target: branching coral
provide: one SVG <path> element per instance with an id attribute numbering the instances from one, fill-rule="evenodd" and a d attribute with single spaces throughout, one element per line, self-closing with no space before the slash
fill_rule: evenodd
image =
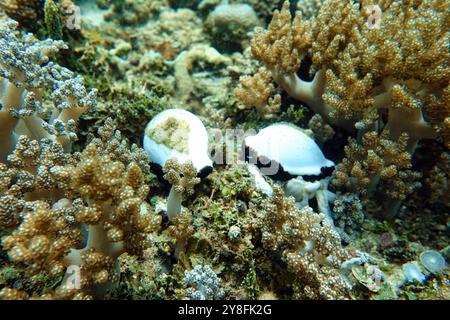
<path id="1" fill-rule="evenodd" d="M 2 227 L 18 225 L 11 233 L 2 239 L 3 247 L 13 262 L 25 265 L 29 274 L 44 272 L 52 276 L 62 276 L 68 266 L 78 266 L 80 270 L 80 280 L 81 292 L 67 286 L 66 282 L 67 274 L 61 286 L 53 293 L 54 297 L 76 298 L 79 293 L 102 295 L 102 286 L 112 279 L 114 263 L 117 256 L 125 251 L 131 254 L 141 254 L 146 245 L 146 233 L 158 227 L 161 220 L 151 214 L 145 199 L 149 190 L 144 181 L 144 174 L 149 172 L 147 155 L 135 146 L 129 149 L 109 120 L 99 132 L 100 138 L 93 139 L 82 153 L 66 154 L 58 143 L 43 139 L 40 144 L 21 135 L 15 151 L 8 159 L 8 167 L 2 166 L 1 188 L 4 192 L 0 200 L 2 213 Z M 87 227 L 87 239 L 84 247 L 79 249 L 83 242 L 82 231 Z M 3 217 L 13 217 L 11 221 Z"/>
<path id="2" fill-rule="evenodd" d="M 39 144 L 36 140 L 31 141 L 27 136 L 21 136 L 18 141 L 13 153 L 8 157 L 8 164 L 0 164 L 0 179 L 1 183 L 0 188 L 1 194 L 0 201 L 1 205 L 0 214 L 1 218 L 0 227 L 7 228 L 16 226 L 20 219 L 23 210 L 27 210 L 34 208 L 34 204 L 27 202 L 40 199 L 42 192 L 57 201 L 61 193 L 57 188 L 55 179 L 50 174 L 50 169 L 57 165 L 67 165 L 75 160 L 69 155 L 64 153 L 60 145 L 47 140 L 42 140 Z"/>
<path id="3" fill-rule="evenodd" d="M 343 195 L 338 195 L 334 201 L 333 212 L 333 218 L 342 238 L 348 242 L 351 242 L 352 235 L 360 228 L 364 220 L 364 212 L 362 204 L 357 195 L 351 193 L 347 193 Z"/>
<path id="4" fill-rule="evenodd" d="M 292 198 L 283 198 L 283 191 L 279 188 L 275 188 L 271 199 L 266 199 L 260 204 L 250 208 L 255 216 L 255 227 L 261 229 L 262 235 L 262 244 L 265 249 L 272 250 L 279 253 L 294 276 L 293 290 L 295 298 L 310 299 L 342 299 L 347 297 L 348 285 L 339 273 L 340 264 L 346 256 L 345 250 L 341 247 L 340 238 L 332 226 L 328 224 L 324 215 L 315 213 L 309 206 L 302 209 L 296 208 Z"/>
<path id="5" fill-rule="evenodd" d="M 297 9 L 301 11 L 301 14 L 305 17 L 309 18 L 317 15 L 319 9 L 324 1 L 325 0 L 303 0 L 297 2 Z"/>
<path id="6" fill-rule="evenodd" d="M 320 145 L 323 145 L 323 143 L 329 140 L 334 136 L 335 132 L 331 126 L 325 123 L 320 115 L 316 114 L 309 120 L 308 124 L 308 128 L 312 130 L 314 136 L 314 140 Z"/>
<path id="7" fill-rule="evenodd" d="M 169 226 L 167 230 L 169 235 L 178 241 L 183 242 L 184 242 L 188 239 L 193 235 L 195 231 L 192 225 L 192 219 L 190 214 L 186 213 L 182 213 L 174 218 L 172 222 L 173 224 Z"/>
<path id="8" fill-rule="evenodd" d="M 76 76 L 69 70 L 49 61 L 49 56 L 57 51 L 66 47 L 62 41 L 54 41 L 48 40 L 40 42 L 30 34 L 22 35 L 15 29 L 18 24 L 10 19 L 0 24 L 0 161 L 4 162 L 16 142 L 19 135 L 24 134 L 33 139 L 39 140 L 44 138 L 59 142 L 66 151 L 70 151 L 71 143 L 76 137 L 73 131 L 77 120 L 82 113 L 95 106 L 96 102 L 95 98 L 96 90 L 88 92 L 84 86 L 81 76 Z M 44 113 L 50 113 L 50 118 L 48 122 L 43 120 Z"/>
<path id="9" fill-rule="evenodd" d="M 450 156 L 446 153 L 442 153 L 436 164 L 432 167 L 430 171 L 426 176 L 424 183 L 424 187 L 428 194 L 430 202 L 433 203 L 439 202 L 441 201 L 446 202 L 446 194 L 448 194 L 449 187 L 450 171 Z"/>
<path id="10" fill-rule="evenodd" d="M 190 213 L 182 213 L 172 218 L 172 225 L 167 228 L 168 235 L 176 240 L 175 247 L 175 256 L 179 258 L 180 252 L 184 251 L 187 240 L 193 235 L 195 231 L 192 225 L 192 219 Z"/>

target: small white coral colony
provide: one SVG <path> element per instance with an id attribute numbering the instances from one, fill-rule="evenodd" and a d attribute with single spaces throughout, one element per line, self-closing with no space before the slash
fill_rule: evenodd
<path id="1" fill-rule="evenodd" d="M 334 163 L 325 157 L 315 141 L 302 132 L 300 128 L 290 124 L 279 123 L 271 125 L 263 129 L 256 136 L 250 136 L 245 139 L 245 146 L 255 153 L 258 158 L 265 158 L 276 162 L 282 166 L 283 170 L 292 175 L 319 175 L 322 173 L 321 169 L 325 167 L 333 167 Z M 254 158 L 249 161 L 255 163 Z"/>
<path id="2" fill-rule="evenodd" d="M 175 158 L 181 165 L 190 160 L 198 172 L 207 167 L 212 167 L 212 162 L 208 155 L 208 135 L 206 129 L 200 119 L 192 113 L 182 109 L 169 109 L 160 113 L 151 120 L 146 127 L 143 144 L 144 148 L 149 155 L 152 162 L 157 164 L 163 167 L 168 159 Z"/>

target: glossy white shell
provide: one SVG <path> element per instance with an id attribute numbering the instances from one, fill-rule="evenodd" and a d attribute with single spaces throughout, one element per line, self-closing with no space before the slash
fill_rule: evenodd
<path id="1" fill-rule="evenodd" d="M 292 125 L 281 123 L 271 125 L 263 129 L 256 135 L 245 138 L 245 145 L 255 151 L 259 157 L 264 156 L 271 160 L 279 163 L 285 171 L 293 175 L 320 175 L 322 167 L 333 167 L 335 163 L 325 158 L 322 152 L 314 140 L 309 137 L 298 128 Z"/>
<path id="2" fill-rule="evenodd" d="M 192 113 L 182 109 L 169 109 L 160 113 L 149 122 L 146 128 L 146 133 L 148 128 L 154 128 L 164 122 L 169 118 L 175 118 L 176 120 L 185 121 L 189 124 L 188 143 L 188 153 L 182 153 L 163 144 L 158 143 L 146 135 L 144 135 L 143 146 L 146 152 L 149 154 L 151 162 L 158 164 L 163 167 L 166 161 L 171 158 L 176 158 L 179 163 L 184 163 L 190 159 L 198 172 L 203 168 L 208 166 L 212 166 L 212 162 L 208 155 L 208 135 L 206 129 L 200 119 Z"/>

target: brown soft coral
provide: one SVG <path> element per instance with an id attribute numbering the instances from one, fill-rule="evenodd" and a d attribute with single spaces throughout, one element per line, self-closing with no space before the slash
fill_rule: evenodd
<path id="1" fill-rule="evenodd" d="M 80 292 L 76 293 L 72 291 L 57 290 L 52 293 L 47 293 L 40 295 L 30 295 L 26 292 L 11 288 L 5 287 L 0 292 L 0 300 L 61 300 L 70 298 L 73 300 L 92 300 L 91 296 L 84 294 Z"/>
<path id="2" fill-rule="evenodd" d="M 238 105 L 239 109 L 243 109 L 255 107 L 258 113 L 263 117 L 267 119 L 272 118 L 274 114 L 280 111 L 281 101 L 281 97 L 278 93 L 272 97 L 275 89 L 270 80 L 271 78 L 270 73 L 263 68 L 252 77 L 242 77 L 240 80 L 241 87 L 235 89 L 235 93 L 236 95 L 242 103 Z"/>
<path id="3" fill-rule="evenodd" d="M 450 156 L 446 153 L 441 153 L 440 157 L 435 165 L 431 169 L 430 171 L 425 174 L 424 185 L 426 191 L 429 197 L 430 203 L 434 203 L 443 201 L 445 204 L 449 189 L 450 171 Z"/>
<path id="4" fill-rule="evenodd" d="M 64 271 L 63 257 L 69 252 L 70 248 L 78 246 L 81 240 L 80 230 L 77 229 L 74 223 L 75 210 L 72 208 L 66 208 L 56 203 L 53 208 L 47 203 L 43 201 L 35 201 L 27 204 L 30 208 L 25 208 L 22 212 L 23 218 L 19 228 L 10 235 L 2 239 L 3 247 L 8 253 L 12 261 L 25 263 L 28 267 L 27 271 L 32 274 L 44 271 L 53 276 L 61 275 Z"/>
<path id="5" fill-rule="evenodd" d="M 354 192 L 358 192 L 366 196 L 370 195 L 377 191 L 381 192 L 382 194 L 386 210 L 390 211 L 395 210 L 401 200 L 403 200 L 420 184 L 416 181 L 421 177 L 420 173 L 411 170 L 411 155 L 406 151 L 408 138 L 405 133 L 396 141 L 390 141 L 388 132 L 383 132 L 379 137 L 376 132 L 371 131 L 364 134 L 362 140 L 362 144 L 358 144 L 355 139 L 350 139 L 348 144 L 345 148 L 345 157 L 334 172 L 333 184 L 339 187 L 345 187 Z M 393 212 L 387 212 L 389 215 Z"/>
<path id="6" fill-rule="evenodd" d="M 348 297 L 348 285 L 339 273 L 340 266 L 347 254 L 340 244 L 340 237 L 331 225 L 327 223 L 324 215 L 315 213 L 309 206 L 302 209 L 296 208 L 292 198 L 284 199 L 283 192 L 280 188 L 275 188 L 272 198 L 266 200 L 250 209 L 255 218 L 254 227 L 261 230 L 263 248 L 279 252 L 289 269 L 294 275 L 294 280 L 293 288 L 295 297 L 303 299 L 343 299 Z"/>
<path id="7" fill-rule="evenodd" d="M 119 131 L 115 131 L 111 120 L 107 120 L 105 125 L 99 132 L 100 138 L 93 139 L 82 153 L 66 154 L 58 143 L 43 140 L 40 144 L 22 136 L 13 154 L 8 157 L 8 165 L 0 168 L 2 187 L 5 191 L 0 200 L 0 221 L 3 227 L 13 227 L 18 224 L 18 228 L 1 240 L 13 262 L 24 264 L 29 275 L 43 272 L 51 276 L 62 276 L 68 266 L 78 266 L 80 270 L 80 281 L 82 292 L 97 295 L 103 294 L 102 285 L 112 280 L 115 258 L 124 251 L 139 255 L 147 245 L 146 235 L 159 226 L 160 218 L 152 214 L 145 200 L 149 190 L 144 181 L 145 174 L 149 172 L 148 159 L 143 150 L 139 149 L 135 146 L 130 149 L 122 138 Z M 81 291 L 70 289 L 64 281 L 68 278 L 68 274 L 54 295 L 58 297 L 75 298 Z M 82 237 L 81 229 L 87 227 L 87 239 L 85 247 L 81 249 Z"/>
<path id="8" fill-rule="evenodd" d="M 43 18 L 44 14 L 44 4 L 45 0 L 5 0 L 0 3 L 0 8 L 4 10 L 7 15 L 13 19 L 19 22 L 23 25 L 29 27 L 36 23 L 36 21 Z"/>
<path id="9" fill-rule="evenodd" d="M 406 1 L 362 1 L 358 3 L 335 0 L 324 1 L 315 17 L 304 19 L 299 11 L 293 20 L 289 10 L 289 3 L 285 2 L 281 11 L 276 11 L 268 30 L 256 30 L 252 45 L 252 53 L 271 73 L 273 78 L 290 96 L 305 103 L 329 123 L 351 130 L 384 129 L 389 132 L 391 139 L 398 139 L 403 132 L 408 134 L 408 149 L 412 150 L 418 140 L 425 138 L 435 138 L 439 135 L 444 138 L 448 125 L 449 110 L 446 102 L 450 72 L 448 65 L 448 30 L 449 12 L 446 8 L 446 1 L 440 0 Z M 311 82 L 301 80 L 296 73 L 305 56 L 312 60 L 311 73 L 315 76 Z M 374 24 L 367 23 L 373 13 L 368 9 L 376 6 L 381 12 L 381 19 Z M 425 121 L 422 114 L 428 110 L 432 116 Z M 383 124 L 379 116 L 387 112 L 387 121 Z"/>

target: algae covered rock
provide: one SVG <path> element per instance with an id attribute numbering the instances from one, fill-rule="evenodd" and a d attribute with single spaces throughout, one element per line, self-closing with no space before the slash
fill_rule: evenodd
<path id="1" fill-rule="evenodd" d="M 259 20 L 253 8 L 247 4 L 220 4 L 209 14 L 206 23 L 207 30 L 211 35 L 213 44 L 219 51 L 239 51 L 248 45 L 249 41 L 248 33 L 252 31 L 255 27 L 259 25 Z"/>

